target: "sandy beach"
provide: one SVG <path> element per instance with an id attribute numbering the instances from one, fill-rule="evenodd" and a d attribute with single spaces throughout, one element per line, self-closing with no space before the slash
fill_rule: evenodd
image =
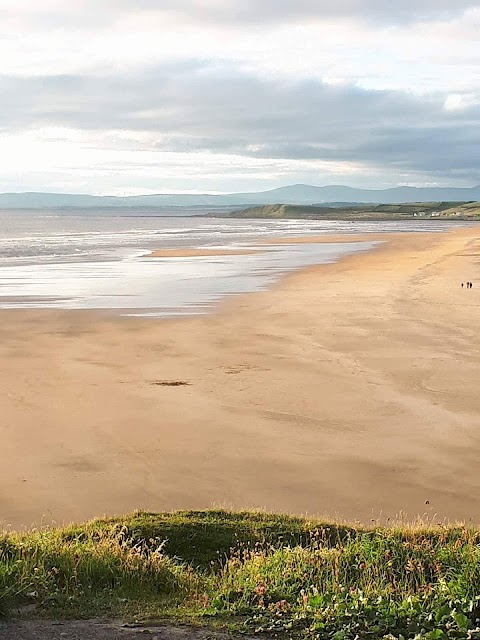
<path id="1" fill-rule="evenodd" d="M 399 517 L 480 521 L 480 395 L 477 388 L 480 371 L 480 281 L 479 276 L 480 228 L 472 227 L 442 233 L 390 234 L 377 239 L 385 241 L 370 252 L 354 254 L 335 264 L 317 266 L 286 276 L 271 291 L 234 297 L 212 315 L 178 320 L 141 320 L 91 312 L 5 311 L 0 312 L 0 436 L 0 521 L 16 528 L 127 512 L 137 509 L 162 510 L 211 507 L 256 508 L 364 521 Z M 468 280 L 475 282 L 472 291 L 459 286 Z"/>

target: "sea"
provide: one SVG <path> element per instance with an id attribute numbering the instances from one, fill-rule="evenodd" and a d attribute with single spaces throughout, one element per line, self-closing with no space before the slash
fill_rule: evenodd
<path id="1" fill-rule="evenodd" d="M 93 210 L 85 211 L 0 211 L 0 309 L 30 309 L 34 308 L 110 310 L 125 316 L 160 317 L 208 313 L 226 297 L 236 294 L 264 290 L 272 286 L 283 274 L 313 265 L 334 262 L 348 254 L 371 249 L 375 242 L 316 243 L 271 245 L 262 246 L 259 242 L 282 238 L 339 234 L 439 231 L 454 223 L 429 221 L 367 222 L 287 220 L 252 220 L 187 216 L 146 215 L 142 212 L 108 213 Z M 230 255 L 152 258 L 150 252 L 164 249 L 185 249 L 248 250 L 253 252 L 243 255 Z"/>

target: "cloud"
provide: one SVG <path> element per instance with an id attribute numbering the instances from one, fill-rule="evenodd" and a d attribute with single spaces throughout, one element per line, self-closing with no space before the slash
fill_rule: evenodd
<path id="1" fill-rule="evenodd" d="M 393 24 L 444 20 L 461 14 L 467 10 L 479 6 L 478 0 L 407 0 L 394 2 L 383 0 L 287 0 L 201 0 L 138 0 L 84 0 L 79 3 L 66 3 L 62 0 L 43 0 L 40 6 L 35 0 L 18 0 L 13 7 L 10 0 L 0 0 L 0 19 L 47 28 L 65 27 L 88 28 L 111 26 L 126 18 L 134 18 L 146 13 L 150 19 L 159 20 L 158 25 L 170 16 L 176 16 L 187 22 L 214 23 L 236 27 L 244 24 L 265 27 L 266 23 L 277 24 L 343 18 Z"/>
<path id="2" fill-rule="evenodd" d="M 338 0 L 334 3 L 329 0 L 261 0 L 225 0 L 207 2 L 200 0 L 175 0 L 175 2 L 167 2 L 162 5 L 185 14 L 222 22 L 233 23 L 243 22 L 265 24 L 265 21 L 276 23 L 293 21 L 320 20 L 335 18 L 350 18 L 391 23 L 444 19 L 459 14 L 472 7 L 478 6 L 478 2 L 470 0 L 403 0 L 399 2 L 390 2 L 383 0 Z M 143 2 L 144 7 L 153 8 L 155 2 Z"/>
<path id="3" fill-rule="evenodd" d="M 480 108 L 477 102 L 466 103 L 463 109 L 451 109 L 446 95 L 416 96 L 402 91 L 368 90 L 351 85 L 329 85 L 316 80 L 290 81 L 261 78 L 243 73 L 227 66 L 193 60 L 174 63 L 132 74 L 103 76 L 69 75 L 34 77 L 0 77 L 0 92 L 10 99 L 0 102 L 0 123 L 4 131 L 62 127 L 67 130 L 88 131 L 101 137 L 107 132 L 128 132 L 128 144 L 140 149 L 157 152 L 227 154 L 249 158 L 355 163 L 380 170 L 386 165 L 406 171 L 472 176 L 479 172 Z"/>
<path id="4" fill-rule="evenodd" d="M 70 168 L 76 166 L 88 177 L 114 175 L 143 184 L 142 171 L 153 183 L 157 160 L 171 180 L 180 188 L 191 172 L 192 162 L 198 162 L 197 185 L 214 178 L 222 188 L 247 174 L 289 176 L 289 180 L 302 181 L 319 169 L 380 181 L 389 172 L 393 179 L 415 181 L 415 176 L 479 182 L 479 89 L 478 85 L 480 0 L 363 0 L 154 0 L 84 0 L 75 3 L 62 0 L 0 0 L 0 57 L 6 61 L 0 72 L 0 132 L 3 148 L 22 144 L 15 169 L 19 175 L 30 148 L 51 167 L 56 184 L 71 179 Z M 8 154 L 4 154 L 0 177 L 10 170 Z M 30 164 L 25 180 L 34 173 Z"/>

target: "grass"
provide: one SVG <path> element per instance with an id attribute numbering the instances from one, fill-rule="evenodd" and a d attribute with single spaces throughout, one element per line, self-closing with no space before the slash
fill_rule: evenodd
<path id="1" fill-rule="evenodd" d="M 10 533 L 0 537 L 0 611 L 5 613 L 25 604 L 37 604 L 36 615 L 55 617 L 121 616 L 129 618 L 157 618 L 223 625 L 234 630 L 321 639 L 374 638 L 480 638 L 480 530 L 458 526 L 377 528 L 347 527 L 291 517 L 258 513 L 231 513 L 222 510 L 165 514 L 138 513 L 126 518 L 93 521 L 85 525 L 24 534 Z"/>

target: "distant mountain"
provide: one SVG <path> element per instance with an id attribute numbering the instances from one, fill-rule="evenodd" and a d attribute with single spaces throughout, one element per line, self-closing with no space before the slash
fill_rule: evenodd
<path id="1" fill-rule="evenodd" d="M 40 193 L 33 192 L 23 193 L 0 193 L 0 208 L 7 209 L 94 208 L 131 207 L 203 207 L 207 206 L 226 207 L 247 205 L 290 204 L 357 203 L 396 204 L 402 203 L 444 201 L 480 201 L 480 185 L 471 188 L 439 187 L 399 187 L 381 190 L 368 190 L 339 185 L 317 186 L 298 184 L 261 192 L 226 194 L 164 194 L 123 197 L 74 194 Z"/>

